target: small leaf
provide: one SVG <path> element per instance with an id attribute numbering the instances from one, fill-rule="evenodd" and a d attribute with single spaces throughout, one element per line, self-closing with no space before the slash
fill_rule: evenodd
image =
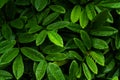
<path id="1" fill-rule="evenodd" d="M 103 11 L 96 15 L 94 19 L 91 21 L 93 22 L 92 25 L 94 27 L 99 26 L 103 26 L 103 25 L 106 21 L 108 17 L 109 13 L 108 15 L 108 10 L 103 10 Z"/>
<path id="2" fill-rule="evenodd" d="M 67 59 L 67 55 L 63 53 L 56 53 L 54 54 L 50 54 L 46 56 L 46 59 L 49 61 L 61 61 Z"/>
<path id="3" fill-rule="evenodd" d="M 9 0 L 0 0 L 0 8 L 2 8 L 8 1 Z"/>
<path id="4" fill-rule="evenodd" d="M 32 34 L 24 33 L 18 33 L 17 36 L 18 34 L 18 39 L 20 43 L 29 43 L 35 40 L 36 39 L 36 35 Z"/>
<path id="5" fill-rule="evenodd" d="M 41 11 L 45 8 L 47 4 L 47 0 L 35 0 L 35 7 L 37 11 Z"/>
<path id="6" fill-rule="evenodd" d="M 120 49 L 120 36 L 118 35 L 116 35 L 115 40 L 115 47 L 118 49 Z"/>
<path id="7" fill-rule="evenodd" d="M 35 33 L 42 29 L 42 26 L 36 25 L 31 25 L 34 27 L 30 27 L 30 29 L 28 31 L 29 34 Z"/>
<path id="8" fill-rule="evenodd" d="M 116 2 L 112 1 L 114 2 L 103 2 L 97 5 L 100 6 L 110 8 L 120 8 L 120 2 Z"/>
<path id="9" fill-rule="evenodd" d="M 98 73 L 98 69 L 96 64 L 93 59 L 88 56 L 87 55 L 86 60 L 87 64 L 91 71 L 96 74 Z"/>
<path id="10" fill-rule="evenodd" d="M 91 48 L 91 44 L 92 46 L 91 40 L 87 32 L 83 30 L 81 30 L 80 33 L 81 38 L 84 44 L 87 48 L 89 51 Z"/>
<path id="11" fill-rule="evenodd" d="M 16 19 L 10 22 L 10 25 L 15 28 L 20 29 L 21 29 L 25 26 L 24 25 L 23 21 L 19 18 L 17 19 Z"/>
<path id="12" fill-rule="evenodd" d="M 47 62 L 43 60 L 41 61 L 40 62 L 37 67 L 36 69 L 35 76 L 36 74 L 36 79 L 39 80 L 40 80 L 44 77 L 47 67 Z"/>
<path id="13" fill-rule="evenodd" d="M 89 19 L 88 18 L 85 10 L 82 10 L 82 11 L 80 15 L 80 20 L 79 18 L 80 25 L 83 29 L 88 25 Z"/>
<path id="14" fill-rule="evenodd" d="M 14 40 L 8 41 L 10 40 L 4 40 L 6 41 L 1 41 L 0 44 L 0 53 L 4 53 L 8 51 L 12 48 L 13 48 L 16 43 L 16 41 Z"/>
<path id="15" fill-rule="evenodd" d="M 22 46 L 21 51 L 25 56 L 34 61 L 40 61 L 44 59 L 44 56 L 42 55 L 43 54 L 38 51 L 32 48 L 28 47 L 23 47 Z"/>
<path id="16" fill-rule="evenodd" d="M 49 14 L 43 21 L 42 25 L 47 25 L 54 21 L 55 20 L 59 17 L 59 13 L 54 12 L 54 13 Z"/>
<path id="17" fill-rule="evenodd" d="M 85 77 L 88 79 L 86 80 L 92 80 L 92 77 L 90 72 L 86 64 L 84 63 L 82 64 L 84 75 L 85 73 Z"/>
<path id="18" fill-rule="evenodd" d="M 115 76 L 111 79 L 114 80 L 119 80 L 118 76 Z"/>
<path id="19" fill-rule="evenodd" d="M 13 64 L 12 69 L 13 67 L 13 73 L 15 77 L 17 80 L 20 79 L 20 76 L 21 78 L 24 72 L 24 66 L 23 62 L 22 57 L 21 55 L 18 55 L 14 61 Z"/>
<path id="20" fill-rule="evenodd" d="M 5 64 L 9 63 L 18 55 L 19 51 L 19 49 L 17 48 L 12 48 L 12 49 L 2 55 L 0 60 L 0 64 Z"/>
<path id="21" fill-rule="evenodd" d="M 7 71 L 3 70 L 0 70 L 0 78 L 1 76 L 3 80 L 4 80 L 8 80 L 13 78 L 12 74 Z M 0 79 L 1 80 L 1 77 Z M 3 79 L 3 78 L 4 78 L 5 79 Z"/>
<path id="22" fill-rule="evenodd" d="M 47 26 L 47 29 L 50 30 L 57 30 L 65 27 L 69 25 L 69 22 L 67 21 L 60 21 L 53 23 Z"/>
<path id="23" fill-rule="evenodd" d="M 81 7 L 79 5 L 75 5 L 77 6 L 73 6 L 75 7 L 73 8 L 71 13 L 71 17 L 70 17 L 72 22 L 74 23 L 78 21 L 80 17 L 81 9 Z"/>
<path id="24" fill-rule="evenodd" d="M 9 26 L 8 24 L 4 24 L 3 26 L 2 24 L 2 34 L 4 38 L 8 40 L 12 39 L 12 30 Z"/>
<path id="25" fill-rule="evenodd" d="M 91 30 L 90 33 L 91 34 L 97 36 L 110 36 L 117 33 L 118 31 L 116 28 L 108 26 L 102 26 L 100 27 L 101 26 L 97 27 L 96 28 Z"/>
<path id="26" fill-rule="evenodd" d="M 46 30 L 42 30 L 37 36 L 36 40 L 36 44 L 37 46 L 41 45 L 44 41 L 47 35 L 47 31 Z"/>
<path id="27" fill-rule="evenodd" d="M 92 4 L 88 4 L 86 7 L 86 12 L 89 19 L 89 20 L 93 20 L 96 15 L 96 10 L 95 12 L 94 5 Z"/>
<path id="28" fill-rule="evenodd" d="M 78 64 L 74 59 L 70 65 L 69 70 L 69 80 L 77 80 L 76 76 L 79 69 L 78 66 Z"/>
<path id="29" fill-rule="evenodd" d="M 65 49 L 59 46 L 57 46 L 53 44 L 54 45 L 47 45 L 43 50 L 44 53 L 47 54 L 54 54 L 63 52 Z"/>
<path id="30" fill-rule="evenodd" d="M 101 53 L 97 53 L 93 51 L 91 51 L 90 54 L 95 61 L 102 66 L 104 66 L 105 62 L 105 59 L 103 54 Z"/>
<path id="31" fill-rule="evenodd" d="M 64 14 L 66 11 L 64 7 L 59 5 L 52 5 L 48 6 L 51 7 L 49 8 L 56 12 Z"/>
<path id="32" fill-rule="evenodd" d="M 75 58 L 80 61 L 83 61 L 82 57 L 76 52 L 74 51 L 69 51 L 68 54 L 68 58 L 71 58 L 69 59 L 74 58 Z"/>
<path id="33" fill-rule="evenodd" d="M 47 70 L 47 72 L 49 73 L 48 76 L 50 73 L 50 76 L 51 74 L 54 79 L 52 80 L 65 80 L 65 78 L 61 70 L 58 65 L 53 63 L 49 63 Z M 50 78 L 49 80 L 51 80 Z"/>
<path id="34" fill-rule="evenodd" d="M 106 41 L 103 40 L 98 38 L 93 38 L 92 40 L 93 46 L 94 48 L 99 49 L 108 49 L 109 47 Z"/>
<path id="35" fill-rule="evenodd" d="M 84 54 L 88 52 L 87 51 L 83 43 L 80 39 L 76 38 L 74 38 L 74 43 L 75 41 L 76 46 L 78 46 L 78 47 Z"/>
<path id="36" fill-rule="evenodd" d="M 53 31 L 48 31 L 48 36 L 50 41 L 56 45 L 60 46 L 61 47 L 65 46 L 63 44 L 63 39 L 62 38 L 57 32 Z"/>

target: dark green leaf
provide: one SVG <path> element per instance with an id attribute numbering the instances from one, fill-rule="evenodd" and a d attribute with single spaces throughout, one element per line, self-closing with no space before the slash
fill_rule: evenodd
<path id="1" fill-rule="evenodd" d="M 119 35 L 116 35 L 115 41 L 115 45 L 118 50 L 120 47 L 120 39 Z"/>
<path id="2" fill-rule="evenodd" d="M 36 79 L 39 80 L 40 80 L 44 77 L 47 67 L 47 62 L 43 60 L 41 61 L 40 62 L 37 67 L 36 69 L 35 76 L 36 74 Z"/>
<path id="3" fill-rule="evenodd" d="M 50 5 L 49 7 L 54 11 L 59 13 L 63 13 L 63 15 L 66 11 L 64 7 L 60 5 Z"/>
<path id="4" fill-rule="evenodd" d="M 110 8 L 120 8 L 120 2 L 116 2 L 112 1 L 114 2 L 105 2 L 98 4 L 100 6 Z"/>
<path id="5" fill-rule="evenodd" d="M 54 21 L 55 20 L 59 17 L 59 13 L 53 12 L 55 13 L 52 13 L 46 17 L 43 21 L 42 25 L 47 25 Z"/>
<path id="6" fill-rule="evenodd" d="M 11 40 L 11 41 L 6 40 L 1 42 L 0 43 L 0 53 L 3 53 L 8 51 L 13 47 L 15 47 L 13 46 L 17 43 L 16 42 L 15 40 Z"/>
<path id="7" fill-rule="evenodd" d="M 24 72 L 24 67 L 23 60 L 21 55 L 18 55 L 14 61 L 13 64 L 12 68 L 13 66 L 13 73 L 15 77 L 17 80 L 20 79 L 21 75 L 22 76 Z"/>
<path id="8" fill-rule="evenodd" d="M 90 37 L 86 31 L 82 30 L 81 29 L 80 34 L 81 38 L 84 44 L 89 51 L 91 49 L 91 45 L 92 45 Z"/>
<path id="9" fill-rule="evenodd" d="M 96 74 L 98 73 L 98 69 L 96 64 L 92 58 L 88 56 L 87 55 L 86 60 L 87 64 L 91 71 Z"/>
<path id="10" fill-rule="evenodd" d="M 49 61 L 61 61 L 67 59 L 67 55 L 64 53 L 56 53 L 54 54 L 50 54 L 46 56 L 46 59 Z"/>
<path id="11" fill-rule="evenodd" d="M 85 54 L 87 53 L 87 51 L 83 43 L 80 39 L 76 38 L 74 38 L 74 43 L 75 41 L 76 47 L 77 45 L 79 49 Z"/>
<path id="12" fill-rule="evenodd" d="M 34 27 L 30 27 L 29 31 L 27 32 L 30 34 L 35 33 L 42 29 L 42 26 L 36 25 L 31 25 Z"/>
<path id="13" fill-rule="evenodd" d="M 69 22 L 67 21 L 60 21 L 53 23 L 47 26 L 47 29 L 50 30 L 55 30 L 63 28 L 69 25 Z"/>
<path id="14" fill-rule="evenodd" d="M 30 5 L 30 1 L 28 0 L 17 0 L 14 2 L 18 5 L 20 5 L 25 6 Z"/>
<path id="15" fill-rule="evenodd" d="M 48 76 L 50 73 L 54 79 L 52 80 L 65 80 L 64 76 L 61 70 L 58 65 L 53 63 L 49 63 L 47 70 L 49 72 Z M 49 80 L 51 80 L 50 78 Z"/>
<path id="16" fill-rule="evenodd" d="M 25 26 L 24 25 L 23 21 L 19 18 L 17 19 L 16 19 L 10 22 L 10 25 L 15 28 L 20 29 L 21 29 Z"/>
<path id="17" fill-rule="evenodd" d="M 17 48 L 12 48 L 12 49 L 2 55 L 0 60 L 0 64 L 5 64 L 9 63 L 18 55 L 19 51 L 19 49 Z"/>
<path id="18" fill-rule="evenodd" d="M 91 51 L 90 54 L 95 61 L 102 66 L 104 66 L 105 62 L 105 59 L 103 54 L 101 53 L 97 53 L 93 51 Z"/>
<path id="19" fill-rule="evenodd" d="M 99 49 L 108 49 L 109 47 L 106 41 L 103 40 L 98 38 L 93 38 L 92 40 L 93 46 L 94 48 Z"/>
<path id="20" fill-rule="evenodd" d="M 74 59 L 70 65 L 69 70 L 69 80 L 77 80 L 76 75 L 79 69 L 78 66 L 78 64 Z"/>
<path id="21" fill-rule="evenodd" d="M 25 56 L 34 61 L 40 61 L 44 59 L 44 56 L 42 55 L 43 54 L 38 51 L 32 48 L 28 47 L 23 47 L 22 46 L 21 51 Z"/>
<path id="22" fill-rule="evenodd" d="M 9 0 L 0 0 L 0 8 L 2 8 L 8 1 Z"/>
<path id="23" fill-rule="evenodd" d="M 91 34 L 97 36 L 110 36 L 118 32 L 118 30 L 116 28 L 108 26 L 100 26 L 102 27 L 98 27 L 96 28 L 91 30 L 90 33 Z"/>
<path id="24" fill-rule="evenodd" d="M 4 38 L 8 40 L 12 39 L 12 31 L 8 24 L 4 24 L 3 26 L 2 24 L 2 34 Z"/>
<path id="25" fill-rule="evenodd" d="M 36 44 L 37 46 L 41 45 L 44 41 L 47 35 L 47 31 L 46 30 L 42 30 L 37 36 L 36 40 Z"/>
<path id="26" fill-rule="evenodd" d="M 6 80 L 11 79 L 13 78 L 12 74 L 7 71 L 3 70 L 0 70 L 0 77 L 1 77 L 5 78 L 2 80 Z"/>
<path id="27" fill-rule="evenodd" d="M 92 77 L 90 72 L 86 64 L 84 62 L 82 65 L 83 71 L 85 75 L 85 76 L 87 79 L 88 80 L 92 80 Z"/>
<path id="28" fill-rule="evenodd" d="M 78 21 L 80 17 L 81 11 L 81 7 L 79 5 L 75 5 L 73 9 L 72 8 L 71 16 L 72 17 L 70 17 L 72 22 L 74 23 Z"/>
<path id="29" fill-rule="evenodd" d="M 54 31 L 48 31 L 48 36 L 50 41 L 56 45 L 61 46 L 59 47 L 63 47 L 64 46 L 62 37 L 56 32 Z"/>
<path id="30" fill-rule="evenodd" d="M 35 7 L 37 11 L 41 11 L 45 8 L 47 4 L 47 0 L 35 0 Z"/>

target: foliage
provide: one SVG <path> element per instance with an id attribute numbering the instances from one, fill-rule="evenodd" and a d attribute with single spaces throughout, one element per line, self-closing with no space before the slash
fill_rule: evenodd
<path id="1" fill-rule="evenodd" d="M 0 80 L 119 80 L 120 74 L 120 31 L 120 0 L 0 0 Z"/>

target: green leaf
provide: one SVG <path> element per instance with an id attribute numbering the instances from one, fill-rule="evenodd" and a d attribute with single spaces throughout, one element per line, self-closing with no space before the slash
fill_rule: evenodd
<path id="1" fill-rule="evenodd" d="M 59 17 L 59 13 L 54 12 L 54 13 L 49 14 L 43 21 L 42 25 L 47 25 L 54 21 L 55 20 Z"/>
<path id="2" fill-rule="evenodd" d="M 86 62 L 91 71 L 96 74 L 98 73 L 98 69 L 96 64 L 92 58 L 88 56 L 86 58 Z"/>
<path id="3" fill-rule="evenodd" d="M 74 59 L 70 65 L 69 70 L 69 80 L 77 80 L 76 76 L 79 69 L 78 66 L 78 64 Z"/>
<path id="4" fill-rule="evenodd" d="M 94 48 L 99 49 L 108 49 L 109 47 L 106 41 L 103 40 L 98 38 L 93 38 L 92 40 L 93 46 Z"/>
<path id="5" fill-rule="evenodd" d="M 54 54 L 50 54 L 46 56 L 46 59 L 49 61 L 61 61 L 67 59 L 67 55 L 64 53 L 56 53 Z"/>
<path id="6" fill-rule="evenodd" d="M 91 20 L 92 21 L 96 15 L 96 12 L 93 4 L 91 3 L 89 4 L 85 7 L 87 15 L 90 21 Z"/>
<path id="7" fill-rule="evenodd" d="M 37 46 L 41 45 L 44 41 L 47 35 L 47 31 L 46 30 L 42 30 L 37 36 L 36 40 L 36 44 Z"/>
<path id="8" fill-rule="evenodd" d="M 109 62 L 110 63 L 105 66 L 106 67 L 104 71 L 104 73 L 107 73 L 111 71 L 115 66 L 115 60 L 113 59 Z"/>
<path id="9" fill-rule="evenodd" d="M 44 77 L 47 67 L 47 62 L 43 60 L 41 61 L 40 62 L 37 67 L 36 69 L 35 76 L 36 74 L 36 79 L 39 80 L 40 80 Z"/>
<path id="10" fill-rule="evenodd" d="M 0 0 L 0 8 L 2 8 L 8 1 L 9 0 Z"/>
<path id="11" fill-rule="evenodd" d="M 82 65 L 83 71 L 85 75 L 85 76 L 87 79 L 88 80 L 92 80 L 92 77 L 90 72 L 86 64 L 84 62 Z"/>
<path id="12" fill-rule="evenodd" d="M 79 69 L 76 75 L 77 78 L 81 78 L 82 74 L 82 66 L 80 65 Z"/>
<path id="13" fill-rule="evenodd" d="M 7 71 L 3 70 L 0 70 L 0 77 L 1 77 L 5 78 L 2 80 L 6 80 L 11 79 L 13 78 L 12 74 Z"/>
<path id="14" fill-rule="evenodd" d="M 108 17 L 107 22 L 112 23 L 114 22 L 112 14 L 109 12 L 108 13 Z"/>
<path id="15" fill-rule="evenodd" d="M 42 11 L 47 5 L 48 1 L 46 0 L 35 0 L 35 7 L 37 11 Z"/>
<path id="16" fill-rule="evenodd" d="M 89 19 L 88 18 L 85 10 L 82 10 L 81 14 L 80 12 L 80 17 L 79 21 L 80 25 L 83 29 L 88 25 Z"/>
<path id="17" fill-rule="evenodd" d="M 47 70 L 49 74 L 51 74 L 54 79 L 52 80 L 65 80 L 64 76 L 61 70 L 58 65 L 53 63 L 49 63 Z M 50 78 L 49 80 L 51 80 Z"/>
<path id="18" fill-rule="evenodd" d="M 57 46 L 53 44 L 54 45 L 47 45 L 43 50 L 44 53 L 47 54 L 54 54 L 63 52 L 65 49 L 59 46 Z"/>
<path id="19" fill-rule="evenodd" d="M 101 53 L 96 53 L 95 51 L 91 51 L 90 54 L 95 61 L 102 66 L 104 66 L 105 62 L 105 59 L 103 54 Z"/>
<path id="20" fill-rule="evenodd" d="M 19 49 L 17 48 L 12 48 L 12 49 L 2 55 L 0 60 L 0 64 L 5 64 L 9 63 L 18 55 L 19 51 Z"/>
<path id="21" fill-rule="evenodd" d="M 68 58 L 71 58 L 69 59 L 73 58 L 72 59 L 75 58 L 80 61 L 83 61 L 82 57 L 76 52 L 74 51 L 69 51 L 68 54 Z"/>
<path id="22" fill-rule="evenodd" d="M 18 39 L 20 43 L 29 43 L 35 40 L 36 39 L 36 35 L 32 34 L 24 33 L 18 33 L 17 36 L 18 34 Z"/>
<path id="23" fill-rule="evenodd" d="M 118 35 L 116 35 L 115 40 L 115 47 L 118 49 L 120 49 L 120 36 Z"/>
<path id="24" fill-rule="evenodd" d="M 16 5 L 20 5 L 18 6 L 22 5 L 20 6 L 26 6 L 30 5 L 30 1 L 28 0 L 17 0 L 15 1 Z"/>
<path id="25" fill-rule="evenodd" d="M 106 21 L 108 17 L 109 13 L 108 15 L 108 10 L 103 10 L 103 11 L 96 15 L 94 19 L 92 21 L 92 26 L 94 27 L 99 26 L 103 26 L 103 25 Z"/>
<path id="26" fill-rule="evenodd" d="M 13 67 L 13 73 L 15 77 L 17 80 L 21 78 L 24 72 L 24 67 L 23 60 L 21 55 L 18 55 L 14 61 L 13 64 L 12 69 Z"/>
<path id="27" fill-rule="evenodd" d="M 50 41 L 56 45 L 62 47 L 64 46 L 62 37 L 56 32 L 54 31 L 48 31 L 48 36 Z"/>
<path id="28" fill-rule="evenodd" d="M 80 35 L 83 42 L 87 49 L 90 50 L 91 49 L 91 45 L 92 45 L 90 37 L 86 31 L 82 30 L 80 30 Z"/>
<path id="29" fill-rule="evenodd" d="M 120 2 L 116 2 L 112 1 L 114 2 L 103 2 L 97 5 L 100 6 L 108 8 L 120 8 Z"/>
<path id="30" fill-rule="evenodd" d="M 6 41 L 1 41 L 0 44 L 0 53 L 3 53 L 8 51 L 13 47 L 15 47 L 13 46 L 17 43 L 16 42 L 15 40 L 8 41 L 10 40 L 4 40 Z"/>
<path id="31" fill-rule="evenodd" d="M 65 27 L 69 25 L 69 22 L 67 21 L 60 21 L 53 23 L 47 26 L 47 29 L 50 30 L 57 30 Z"/>
<path id="32" fill-rule="evenodd" d="M 115 76 L 111 79 L 114 80 L 119 80 L 118 76 Z"/>
<path id="33" fill-rule="evenodd" d="M 116 28 L 108 26 L 102 26 L 100 27 L 101 26 L 97 27 L 96 28 L 91 30 L 90 33 L 91 34 L 95 36 L 110 36 L 117 33 L 118 31 Z"/>
<path id="34" fill-rule="evenodd" d="M 12 31 L 8 24 L 4 24 L 3 26 L 2 24 L 2 34 L 4 38 L 8 40 L 12 39 Z"/>
<path id="35" fill-rule="evenodd" d="M 84 54 L 88 52 L 87 51 L 83 43 L 80 39 L 76 38 L 74 38 L 74 43 L 75 41 L 76 46 L 78 46 L 78 47 Z"/>
<path id="36" fill-rule="evenodd" d="M 15 28 L 17 29 L 21 29 L 25 26 L 24 25 L 23 21 L 19 18 L 17 19 L 16 19 L 10 22 L 10 25 Z"/>
<path id="37" fill-rule="evenodd" d="M 31 25 L 34 27 L 30 27 L 30 29 L 28 31 L 29 34 L 35 33 L 42 29 L 42 26 L 36 25 Z"/>
<path id="38" fill-rule="evenodd" d="M 120 9 L 116 9 L 117 14 L 119 14 L 120 16 Z"/>
<path id="39" fill-rule="evenodd" d="M 79 20 L 81 11 L 81 7 L 79 5 L 75 5 L 73 9 L 72 10 L 70 18 L 73 23 L 77 22 Z"/>
<path id="40" fill-rule="evenodd" d="M 43 54 L 38 51 L 32 48 L 28 47 L 23 47 L 22 46 L 21 51 L 25 56 L 34 61 L 39 61 L 44 60 L 44 56 L 42 55 Z"/>
<path id="41" fill-rule="evenodd" d="M 56 12 L 64 14 L 66 11 L 64 7 L 60 5 L 52 5 L 48 6 L 51 7 L 49 8 Z"/>

